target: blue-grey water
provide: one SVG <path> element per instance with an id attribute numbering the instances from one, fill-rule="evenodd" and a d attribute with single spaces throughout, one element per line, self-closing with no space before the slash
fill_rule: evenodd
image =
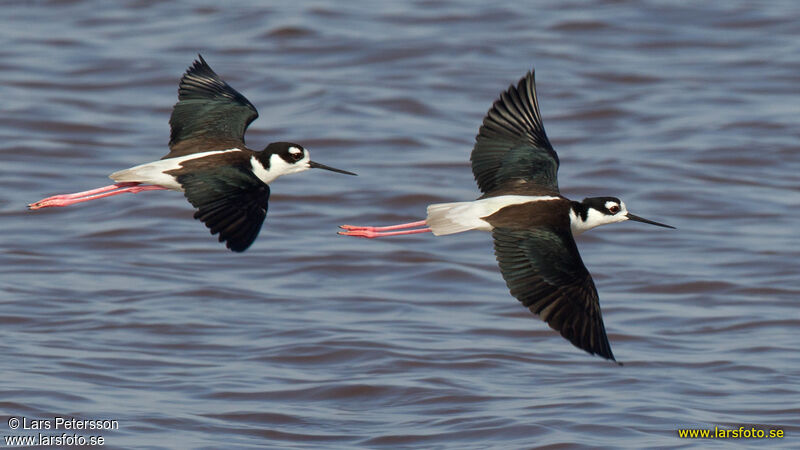
<path id="1" fill-rule="evenodd" d="M 0 15 L 0 381 L 0 436 L 37 435 L 37 430 L 10 429 L 9 419 L 54 421 L 54 417 L 118 420 L 119 429 L 72 434 L 104 436 L 106 448 L 660 448 L 754 446 L 797 448 L 800 431 L 800 308 L 800 6 L 795 2 L 544 1 L 497 4 L 482 1 L 346 2 L 183 2 L 4 1 Z M 623 368 L 575 349 L 510 296 L 496 266 L 489 234 L 476 232 L 437 238 L 430 234 L 369 241 L 335 235 L 339 223 L 378 225 L 423 219 L 426 204 L 477 198 L 468 160 L 478 125 L 498 93 L 535 66 L 540 104 L 547 132 L 561 158 L 560 186 L 568 197 L 618 195 L 633 213 L 677 226 L 676 232 L 631 222 L 600 228 L 578 238 L 578 246 L 597 284 L 611 345 Z M 155 191 L 30 213 L 25 205 L 46 196 L 104 186 L 111 172 L 160 158 L 167 152 L 168 120 L 180 76 L 200 52 L 223 78 L 256 104 L 261 115 L 246 134 L 249 146 L 259 149 L 272 140 L 295 140 L 310 149 L 315 160 L 359 173 L 358 179 L 315 170 L 274 182 L 268 219 L 257 242 L 244 254 L 233 254 L 211 237 L 180 193 Z M 782 429 L 786 438 L 769 440 L 688 440 L 677 437 L 680 428 Z"/>

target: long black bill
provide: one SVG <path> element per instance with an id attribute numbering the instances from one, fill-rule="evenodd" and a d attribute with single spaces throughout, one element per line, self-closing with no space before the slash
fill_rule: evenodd
<path id="1" fill-rule="evenodd" d="M 357 174 L 347 171 L 339 169 L 334 168 L 323 164 L 312 161 L 309 161 L 309 166 L 312 168 L 318 168 L 323 169 L 334 172 L 350 175 L 357 176 Z"/>
<path id="2" fill-rule="evenodd" d="M 629 213 L 628 212 L 627 217 L 631 220 L 644 223 L 653 225 L 672 229 L 676 229 L 675 227 L 668 225 L 649 220 Z"/>

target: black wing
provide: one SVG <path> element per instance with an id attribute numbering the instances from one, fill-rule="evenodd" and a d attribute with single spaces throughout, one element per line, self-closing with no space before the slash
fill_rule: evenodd
<path id="1" fill-rule="evenodd" d="M 516 230 L 497 228 L 493 231 L 495 251 L 502 274 L 512 295 L 577 347 L 610 360 L 615 360 L 606 333 L 602 318 L 597 291 L 590 275 L 583 263 L 574 240 L 569 230 L 562 232 L 545 227 L 528 230 Z"/>
<path id="2" fill-rule="evenodd" d="M 239 147 L 243 147 L 245 130 L 258 116 L 257 110 L 246 98 L 223 81 L 209 66 L 199 54 L 197 59 L 180 80 L 178 95 L 179 101 L 174 106 L 170 120 L 171 132 L 170 147 L 171 151 L 165 158 L 175 157 L 193 153 Z"/>
<path id="3" fill-rule="evenodd" d="M 476 138 L 476 143 L 471 155 L 472 169 L 480 190 L 484 193 L 491 192 L 511 180 L 522 180 L 558 193 L 557 173 L 559 160 L 547 137 L 541 120 L 535 88 L 534 74 L 532 70 L 519 81 L 516 87 L 512 85 L 496 100 L 486 116 Z"/>
<path id="4" fill-rule="evenodd" d="M 194 214 L 194 218 L 202 221 L 210 230 L 212 235 L 219 233 L 219 242 L 225 242 L 229 249 L 236 252 L 243 252 L 252 244 L 257 237 L 267 213 L 270 188 L 250 172 L 231 166 L 224 166 L 206 170 L 197 170 L 177 177 L 187 199 L 198 211 Z"/>

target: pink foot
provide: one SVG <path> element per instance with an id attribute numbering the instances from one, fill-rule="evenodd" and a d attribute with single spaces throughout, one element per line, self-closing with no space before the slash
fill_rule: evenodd
<path id="1" fill-rule="evenodd" d="M 349 229 L 351 230 L 337 232 L 337 234 L 346 236 L 350 236 L 366 238 L 372 239 L 373 238 L 379 237 L 377 232 L 365 229 Z"/>

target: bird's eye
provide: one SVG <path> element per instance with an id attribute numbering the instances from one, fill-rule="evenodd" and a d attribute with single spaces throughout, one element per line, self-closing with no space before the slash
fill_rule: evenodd
<path id="1" fill-rule="evenodd" d="M 297 152 L 299 153 L 291 153 L 293 160 L 297 161 L 303 158 L 303 153 L 301 152 Z"/>
<path id="2" fill-rule="evenodd" d="M 613 214 L 615 214 L 619 212 L 620 211 L 620 207 L 616 205 L 614 205 L 609 208 L 609 212 L 610 212 Z"/>

